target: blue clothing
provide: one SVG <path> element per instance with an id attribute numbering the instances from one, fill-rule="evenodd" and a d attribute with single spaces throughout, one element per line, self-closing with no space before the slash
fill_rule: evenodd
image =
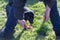
<path id="1" fill-rule="evenodd" d="M 10 33 L 13 32 L 14 29 L 15 29 L 15 26 L 17 25 L 17 19 L 15 17 L 13 12 L 13 9 L 10 10 L 9 13 L 7 13 L 8 15 L 7 15 L 7 20 L 5 25 L 5 28 L 4 30 L 6 33 L 8 33 L 8 34 Z M 12 7 L 13 8 L 13 7 Z"/>
<path id="2" fill-rule="evenodd" d="M 8 4 L 13 3 L 13 0 L 8 0 Z"/>
<path id="3" fill-rule="evenodd" d="M 53 26 L 53 30 L 54 30 L 57 36 L 60 36 L 60 18 L 57 5 L 57 1 L 55 1 L 55 3 L 51 9 L 50 15 L 50 19 Z"/>

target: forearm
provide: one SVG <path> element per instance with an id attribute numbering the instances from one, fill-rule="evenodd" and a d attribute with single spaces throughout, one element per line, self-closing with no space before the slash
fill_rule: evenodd
<path id="1" fill-rule="evenodd" d="M 46 9 L 44 17 L 44 21 L 48 21 L 48 20 L 50 16 L 50 10 L 51 10 L 49 6 L 47 5 L 46 4 Z"/>
<path id="2" fill-rule="evenodd" d="M 46 9 L 45 13 L 49 15 L 50 15 L 51 8 L 47 5 L 46 4 Z"/>

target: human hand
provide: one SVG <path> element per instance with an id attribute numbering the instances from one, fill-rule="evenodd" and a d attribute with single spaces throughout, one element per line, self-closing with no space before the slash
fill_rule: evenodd
<path id="1" fill-rule="evenodd" d="M 50 19 L 50 14 L 49 13 L 45 13 L 44 17 L 44 21 L 48 21 L 49 17 Z"/>
<path id="2" fill-rule="evenodd" d="M 27 21 L 25 20 L 18 20 L 19 24 L 24 28 L 28 29 L 32 29 L 32 26 L 28 26 Z"/>
<path id="3" fill-rule="evenodd" d="M 23 28 L 27 27 L 27 24 L 25 20 L 18 20 L 19 24 L 23 27 L 25 27 Z"/>

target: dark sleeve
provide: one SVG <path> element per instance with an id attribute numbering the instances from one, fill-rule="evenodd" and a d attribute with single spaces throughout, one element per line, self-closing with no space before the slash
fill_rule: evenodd
<path id="1" fill-rule="evenodd" d="M 8 5 L 12 6 L 13 2 L 13 0 L 8 0 Z"/>
<path id="2" fill-rule="evenodd" d="M 8 0 L 8 3 L 12 3 L 14 1 L 12 0 Z"/>
<path id="3" fill-rule="evenodd" d="M 56 0 L 45 0 L 43 1 L 45 5 L 48 5 L 51 9 L 55 3 Z"/>
<path id="4" fill-rule="evenodd" d="M 22 20 L 23 19 L 24 9 L 25 4 L 27 0 L 15 0 L 13 1 L 14 3 L 13 2 L 14 8 L 14 14 L 17 19 Z"/>

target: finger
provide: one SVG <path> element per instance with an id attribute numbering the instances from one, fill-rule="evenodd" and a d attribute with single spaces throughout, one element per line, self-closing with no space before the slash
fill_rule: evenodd
<path id="1" fill-rule="evenodd" d="M 44 16 L 44 21 L 46 21 L 46 16 Z"/>

